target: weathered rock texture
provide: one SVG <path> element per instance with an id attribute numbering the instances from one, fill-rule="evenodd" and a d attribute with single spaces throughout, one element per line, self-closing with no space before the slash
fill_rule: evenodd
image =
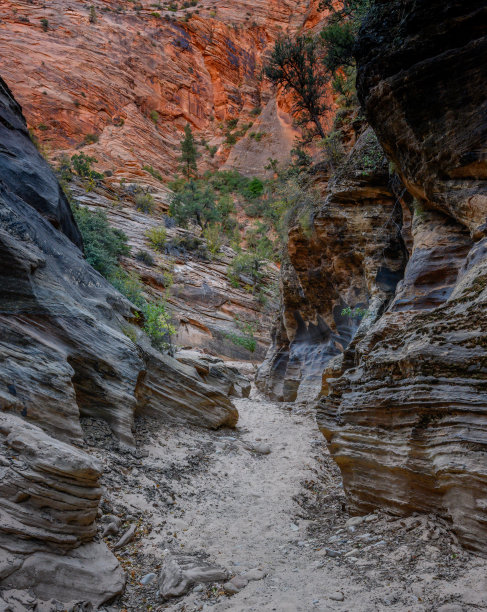
<path id="1" fill-rule="evenodd" d="M 117 560 L 102 542 L 91 542 L 96 533 L 95 522 L 101 491 L 98 480 L 101 475 L 101 465 L 87 454 L 49 436 L 39 428 L 14 415 L 0 413 L 0 587 L 15 589 L 32 589 L 36 596 L 45 599 L 55 598 L 66 602 L 76 599 L 88 600 L 97 605 L 121 592 L 125 579 Z"/>
<path id="2" fill-rule="evenodd" d="M 403 278 L 388 309 L 352 347 L 352 358 L 326 373 L 329 395 L 319 403 L 318 422 L 341 469 L 345 488 L 352 507 L 362 512 L 380 505 L 400 514 L 416 510 L 437 513 L 450 520 L 463 544 L 487 553 L 487 368 L 486 359 L 487 327 L 487 242 L 485 236 L 487 208 L 486 182 L 487 102 L 485 91 L 487 72 L 486 6 L 480 2 L 378 1 L 361 31 L 358 55 L 358 91 L 370 124 L 415 201 L 412 251 Z"/>
<path id="3" fill-rule="evenodd" d="M 286 401 L 315 398 L 321 389 L 323 370 L 332 357 L 340 355 L 351 340 L 361 323 L 361 317 L 341 314 L 345 307 L 368 309 L 369 313 L 362 323 L 362 328 L 366 327 L 368 320 L 382 310 L 393 294 L 398 281 L 402 276 L 406 259 L 406 254 L 401 234 L 401 205 L 389 186 L 388 166 L 372 131 L 368 129 L 358 139 L 347 161 L 327 186 L 328 175 L 325 169 L 318 166 L 315 171 L 316 186 L 322 191 L 311 213 L 311 223 L 309 231 L 298 220 L 289 230 L 288 259 L 282 268 L 282 305 L 277 325 L 273 332 L 273 344 L 257 376 L 257 385 L 273 398 Z"/>
<path id="4" fill-rule="evenodd" d="M 159 227 L 167 222 L 166 230 L 168 243 L 176 237 L 194 238 L 198 233 L 198 229 L 186 230 L 175 226 L 171 219 L 158 213 L 147 214 L 134 209 L 133 196 L 130 192 L 130 187 L 109 188 L 105 185 L 100 185 L 88 192 L 83 187 L 73 182 L 69 186 L 77 202 L 91 210 L 101 210 L 105 212 L 111 225 L 123 231 L 127 235 L 132 254 L 123 259 L 124 267 L 140 276 L 147 296 L 157 300 L 166 299 L 177 331 L 173 339 L 175 345 L 200 349 L 228 359 L 262 362 L 269 345 L 269 333 L 278 303 L 278 268 L 269 262 L 263 269 L 264 276 L 262 291 L 266 299 L 265 305 L 260 302 L 258 292 L 250 292 L 241 287 L 235 287 L 229 280 L 230 265 L 237 254 L 230 248 L 224 246 L 216 258 L 200 258 L 190 252 L 174 252 L 162 253 L 153 247 L 147 237 L 147 231 L 154 227 Z M 252 325 L 256 346 L 253 352 L 231 341 L 231 334 L 242 336 L 237 323 L 248 323 Z M 149 265 L 137 259 L 136 255 L 140 250 L 150 252 L 155 264 Z"/>
<path id="5" fill-rule="evenodd" d="M 80 415 L 104 419 L 124 444 L 133 445 L 132 428 L 134 412 L 211 427 L 234 426 L 239 415 L 225 393 L 201 380 L 193 369 L 153 350 L 143 332 L 135 325 L 135 308 L 87 263 L 78 247 L 80 238 L 69 207 L 52 172 L 30 141 L 22 114 L 4 82 L 0 78 L 0 447 L 1 451 L 0 506 L 0 586 L 31 589 L 44 600 L 54 596 L 63 601 L 87 599 L 97 604 L 119 592 L 124 583 L 117 562 L 102 543 L 90 542 L 94 534 L 94 521 L 101 493 L 98 483 L 101 468 L 86 455 L 69 444 L 81 442 Z M 126 336 L 127 328 L 131 328 L 135 343 Z"/>
<path id="6" fill-rule="evenodd" d="M 117 182 L 122 176 L 158 184 L 142 167 L 149 164 L 170 178 L 178 166 L 177 156 L 182 129 L 188 121 L 198 133 L 219 149 L 214 160 L 207 155 L 208 163 L 222 165 L 231 150 L 225 146 L 225 120 L 234 117 L 246 122 L 255 120 L 252 110 L 258 107 L 268 109 L 264 127 L 255 126 L 265 134 L 258 147 L 265 165 L 268 157 L 287 159 L 291 147 L 293 133 L 285 103 L 277 113 L 275 97 L 261 73 L 264 54 L 271 47 L 279 32 L 316 24 L 320 17 L 316 0 L 240 0 L 214 3 L 210 0 L 200 0 L 195 7 L 170 11 L 149 0 L 134 3 L 128 0 L 108 0 L 94 4 L 95 14 L 90 21 L 90 5 L 81 0 L 49 2 L 8 0 L 0 5 L 0 71 L 24 109 L 29 125 L 51 153 L 61 150 L 73 153 L 89 133 L 98 135 L 100 141 L 85 148 L 86 152 L 95 153 L 101 169 L 113 171 Z"/>

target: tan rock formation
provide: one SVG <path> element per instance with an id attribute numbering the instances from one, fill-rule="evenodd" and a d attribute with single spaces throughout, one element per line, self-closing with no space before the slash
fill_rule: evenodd
<path id="1" fill-rule="evenodd" d="M 307 230 L 298 222 L 289 230 L 288 259 L 282 270 L 282 305 L 277 327 L 273 333 L 273 344 L 257 376 L 257 384 L 273 398 L 286 401 L 315 398 L 321 389 L 323 369 L 331 358 L 342 353 L 361 324 L 361 317 L 341 314 L 345 307 L 369 309 L 362 326 L 381 310 L 393 294 L 396 284 L 402 276 L 406 256 L 401 237 L 401 205 L 388 185 L 389 178 L 387 165 L 371 129 L 362 134 L 352 151 L 348 160 L 327 187 L 328 174 L 325 168 L 317 167 L 315 171 L 316 186 L 322 191 L 321 199 L 311 213 L 311 229 Z"/>
<path id="2" fill-rule="evenodd" d="M 101 475 L 101 465 L 87 454 L 46 434 L 39 428 L 14 415 L 0 412 L 0 586 L 4 588 L 32 589 L 36 596 L 45 599 L 55 598 L 64 601 L 89 599 L 96 605 L 121 592 L 125 579 L 116 559 L 102 542 L 91 542 L 96 533 L 95 523 L 101 492 L 98 480 Z"/>
<path id="3" fill-rule="evenodd" d="M 318 420 L 331 452 L 341 469 L 345 488 L 352 507 L 360 511 L 381 506 L 401 515 L 415 510 L 437 513 L 451 521 L 462 543 L 476 550 L 487 552 L 487 407 L 485 358 L 487 281 L 485 225 L 487 211 L 486 164 L 487 121 L 485 92 L 487 44 L 484 27 L 487 9 L 476 2 L 419 2 L 415 3 L 379 2 L 364 26 L 359 48 L 359 93 L 370 122 L 411 194 L 416 198 L 412 236 L 412 250 L 403 279 L 388 309 L 351 348 L 352 360 L 326 373 L 329 395 L 319 403 Z"/>

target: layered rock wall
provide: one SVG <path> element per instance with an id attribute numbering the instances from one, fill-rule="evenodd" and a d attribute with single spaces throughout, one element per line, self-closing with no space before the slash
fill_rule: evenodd
<path id="1" fill-rule="evenodd" d="M 257 376 L 257 383 L 263 391 L 278 400 L 315 399 L 322 388 L 322 371 L 333 357 L 341 355 L 360 327 L 364 329 L 372 317 L 381 312 L 392 296 L 397 283 L 402 277 L 407 255 L 402 234 L 401 201 L 392 190 L 387 163 L 372 131 L 368 128 L 359 138 L 345 163 L 329 183 L 326 169 L 318 166 L 315 170 L 316 202 L 310 212 L 310 227 L 298 219 L 289 232 L 288 257 L 282 268 L 282 303 L 277 325 L 273 332 L 273 343 Z M 345 308 L 351 308 L 352 314 L 342 314 Z"/>
<path id="2" fill-rule="evenodd" d="M 53 173 L 32 144 L 20 110 L 4 82 L 0 79 L 0 480 L 0 587 L 31 589 L 42 599 L 54 597 L 65 602 L 75 598 L 98 604 L 120 592 L 125 582 L 117 561 L 102 542 L 92 541 L 101 489 L 99 485 L 100 465 L 74 446 L 82 443 L 81 415 L 105 420 L 124 445 L 133 446 L 132 424 L 135 412 L 156 416 L 158 420 L 187 422 L 207 427 L 234 426 L 239 416 L 226 391 L 214 387 L 190 367 L 155 351 L 137 324 L 136 309 L 87 263 L 78 247 L 80 236 L 66 200 Z"/>
<path id="3" fill-rule="evenodd" d="M 358 89 L 362 104 L 383 148 L 415 201 L 412 231 L 412 253 L 394 297 L 386 311 L 353 346 L 353 360 L 325 373 L 328 395 L 319 402 L 318 423 L 328 442 L 330 451 L 340 467 L 347 495 L 354 510 L 362 512 L 380 506 L 400 515 L 413 511 L 435 512 L 451 521 L 462 543 L 476 550 L 487 552 L 487 381 L 486 356 L 487 244 L 485 236 L 487 208 L 486 164 L 487 102 L 485 89 L 487 58 L 487 10 L 484 3 L 415 1 L 376 2 L 360 33 L 358 53 Z"/>

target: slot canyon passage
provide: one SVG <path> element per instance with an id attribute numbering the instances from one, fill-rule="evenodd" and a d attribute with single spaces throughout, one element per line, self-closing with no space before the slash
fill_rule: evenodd
<path id="1" fill-rule="evenodd" d="M 0 4 L 0 612 L 267 611 L 285 612 L 342 611 L 467 612 L 487 609 L 487 6 L 484 0 L 92 0 L 3 0 Z"/>

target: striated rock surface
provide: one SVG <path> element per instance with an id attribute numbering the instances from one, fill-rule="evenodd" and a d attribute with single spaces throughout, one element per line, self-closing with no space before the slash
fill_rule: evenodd
<path id="1" fill-rule="evenodd" d="M 486 7 L 479 2 L 379 2 L 375 6 L 361 31 L 358 53 L 358 91 L 368 118 L 386 152 L 415 200 L 412 233 L 412 250 L 403 278 L 387 310 L 351 348 L 353 359 L 325 372 L 325 388 L 330 393 L 319 402 L 318 422 L 327 439 L 331 453 L 341 468 L 345 489 L 352 507 L 361 512 L 380 506 L 399 514 L 420 511 L 436 513 L 451 521 L 463 545 L 487 553 L 487 380 L 486 357 L 487 245 L 485 234 L 487 207 L 486 165 L 487 107 L 485 92 L 487 58 Z"/>
<path id="2" fill-rule="evenodd" d="M 96 135 L 99 141 L 83 149 L 90 154 L 95 152 L 101 169 L 113 171 L 117 182 L 122 177 L 144 180 L 157 186 L 157 181 L 142 169 L 144 165 L 152 166 L 166 177 L 171 177 L 177 167 L 182 128 L 187 122 L 218 151 L 214 160 L 207 155 L 207 163 L 221 165 L 231 151 L 225 144 L 225 119 L 238 118 L 247 123 L 255 120 L 254 109 L 269 107 L 271 116 L 259 130 L 266 132 L 258 148 L 265 163 L 268 157 L 285 159 L 289 156 L 293 132 L 284 103 L 277 114 L 275 97 L 261 73 L 263 58 L 280 32 L 315 25 L 320 17 L 315 0 L 239 0 L 215 3 L 210 0 L 200 0 L 197 5 L 173 10 L 148 0 L 135 3 L 125 0 L 109 0 L 93 5 L 95 14 L 90 14 L 90 6 L 81 0 L 49 2 L 8 0 L 0 5 L 0 71 L 24 109 L 29 125 L 51 154 L 60 150 L 72 153 L 85 142 L 87 135 Z"/>
<path id="3" fill-rule="evenodd" d="M 101 474 L 101 464 L 85 453 L 67 444 L 54 439 L 37 427 L 14 415 L 0 413 L 0 587 L 8 589 L 32 589 L 36 596 L 43 599 L 55 598 L 61 601 L 70 601 L 74 599 L 89 599 L 95 606 L 121 592 L 125 582 L 124 576 L 116 559 L 102 542 L 91 542 L 96 533 L 95 520 L 101 495 L 101 488 L 98 481 Z"/>
<path id="4" fill-rule="evenodd" d="M 366 327 L 370 318 L 380 312 L 391 297 L 404 270 L 406 254 L 401 234 L 402 219 L 400 202 L 391 190 L 387 164 L 372 131 L 368 129 L 361 135 L 343 166 L 328 184 L 326 169 L 319 166 L 315 169 L 315 183 L 321 193 L 310 214 L 311 226 L 309 230 L 297 221 L 289 230 L 288 259 L 282 267 L 282 305 L 277 325 L 273 332 L 273 343 L 257 375 L 257 385 L 274 399 L 286 401 L 315 398 L 321 389 L 323 370 L 330 359 L 341 354 L 360 326 Z M 360 316 L 341 314 L 346 307 L 368 311 L 362 323 Z"/>
<path id="5" fill-rule="evenodd" d="M 180 238 L 195 239 L 199 232 L 175 227 L 169 218 L 157 212 L 151 215 L 134 209 L 133 196 L 128 188 L 114 189 L 101 185 L 88 192 L 83 187 L 73 182 L 70 186 L 73 195 L 79 204 L 93 210 L 103 210 L 112 226 L 126 233 L 133 254 L 123 258 L 123 267 L 140 275 L 146 295 L 156 299 L 166 299 L 177 332 L 173 339 L 176 346 L 194 348 L 225 359 L 260 362 L 264 358 L 270 342 L 269 333 L 278 303 L 278 268 L 269 262 L 262 268 L 265 275 L 261 292 L 251 291 L 231 283 L 229 277 L 230 266 L 237 253 L 224 245 L 217 257 L 199 257 L 191 252 L 180 252 L 176 250 L 163 253 L 153 247 L 147 237 L 147 231 L 154 227 L 166 226 L 167 241 Z M 239 323 L 250 323 L 256 347 L 252 352 L 231 340 L 232 336 L 242 336 L 242 331 L 238 328 Z M 148 251 L 154 262 L 149 265 L 136 257 L 138 251 Z"/>
<path id="6" fill-rule="evenodd" d="M 234 426 L 239 414 L 225 393 L 200 378 L 193 369 L 155 351 L 136 323 L 136 308 L 88 265 L 77 245 L 80 238 L 68 205 L 52 172 L 30 142 L 24 120 L 5 83 L 0 78 L 0 167 L 6 171 L 0 175 L 0 477 L 0 588 L 32 589 L 38 599 L 85 600 L 97 605 L 120 592 L 125 582 L 117 561 L 102 542 L 93 541 L 100 492 L 99 481 L 101 466 L 72 445 L 82 442 L 81 415 L 105 420 L 124 445 L 134 445 L 132 429 L 134 413 L 155 415 L 159 420 L 177 421 L 209 427 Z M 124 334 L 130 328 L 134 342 Z"/>

